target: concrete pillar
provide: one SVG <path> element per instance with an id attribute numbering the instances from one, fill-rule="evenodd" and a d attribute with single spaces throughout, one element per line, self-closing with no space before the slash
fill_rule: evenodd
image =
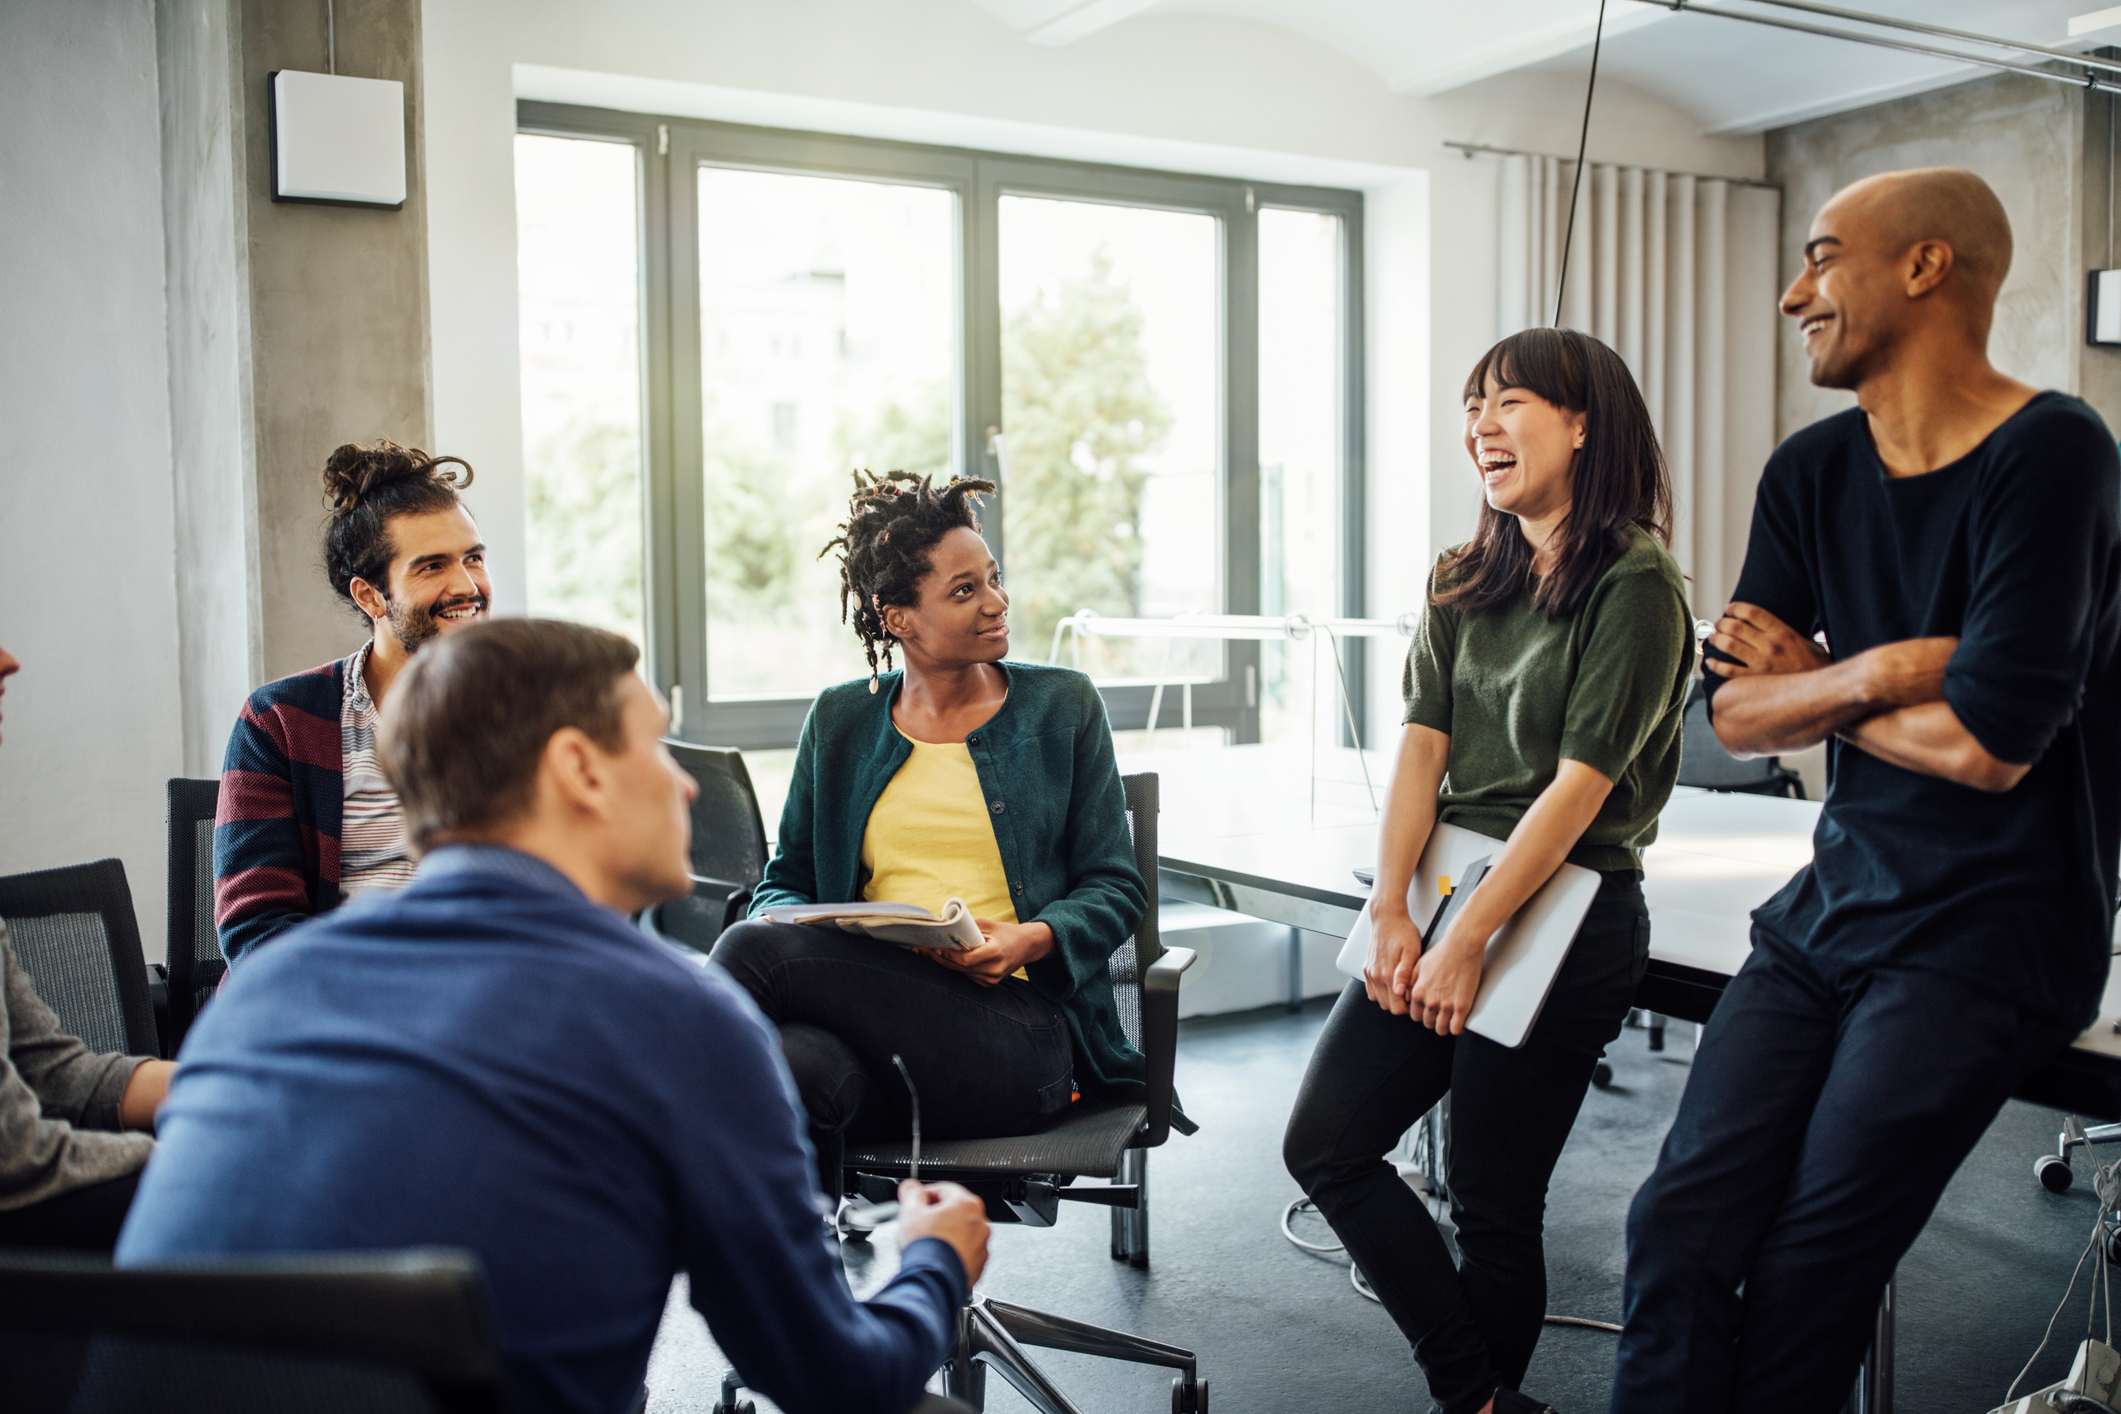
<path id="1" fill-rule="evenodd" d="M 162 128 L 179 623 L 185 770 L 199 776 L 215 773 L 242 695 L 259 683 L 351 650 L 364 636 L 359 622 L 330 591 L 322 572 L 320 471 L 328 452 L 342 442 L 384 437 L 424 447 L 430 431 L 427 271 L 420 107 L 420 6 L 417 0 L 338 0 L 333 8 L 338 73 L 400 80 L 407 99 L 408 198 L 400 210 L 273 202 L 271 197 L 268 81 L 274 70 L 328 70 L 326 6 L 273 0 L 155 0 Z"/>
<path id="2" fill-rule="evenodd" d="M 267 85 L 271 71 L 326 69 L 325 5 L 241 0 L 239 41 L 254 453 L 260 675 L 270 679 L 350 650 L 364 636 L 356 619 L 329 590 L 321 569 L 321 467 L 329 451 L 342 442 L 385 437 L 424 447 L 431 429 L 425 200 L 422 164 L 419 0 L 337 0 L 336 25 L 337 72 L 403 82 L 407 104 L 408 198 L 400 210 L 277 203 L 270 196 Z"/>
<path id="3" fill-rule="evenodd" d="M 256 574 L 257 515 L 250 369 L 249 285 L 243 256 L 247 228 L 240 65 L 233 0 L 156 0 L 172 453 L 177 617 L 183 773 L 199 777 L 217 772 L 237 701 L 259 680 L 260 630 Z"/>

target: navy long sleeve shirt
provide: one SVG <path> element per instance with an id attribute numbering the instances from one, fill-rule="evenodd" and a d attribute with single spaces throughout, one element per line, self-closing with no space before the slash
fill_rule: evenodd
<path id="1" fill-rule="evenodd" d="M 865 1304 L 849 1296 L 821 1222 L 795 1092 L 770 1029 L 734 982 L 636 931 L 538 859 L 495 847 L 455 847 L 432 853 L 404 892 L 367 896 L 300 927 L 302 946 L 267 949 L 240 971 L 191 1032 L 159 1126 L 160 1138 L 116 1255 L 121 1266 L 237 1255 L 447 1246 L 471 1249 L 484 1263 L 515 1409 L 619 1412 L 637 1395 L 675 1272 L 689 1273 L 691 1300 L 748 1385 L 793 1414 L 905 1414 L 943 1357 L 966 1286 L 956 1252 L 936 1238 L 908 1244 L 896 1279 Z"/>
<path id="2" fill-rule="evenodd" d="M 1918 636 L 1956 636 L 1943 694 L 1961 724 L 1993 757 L 2032 767 L 2015 789 L 1996 795 L 1894 765 L 1838 739 L 1831 744 L 1831 786 L 1815 833 L 1813 862 L 1754 915 L 1756 930 L 1843 967 L 1901 966 L 1944 972 L 2008 1003 L 2079 1026 L 2093 1019 L 2106 976 L 2121 843 L 2121 470 L 2112 436 L 2096 413 L 2078 398 L 2043 392 L 1959 461 L 1918 476 L 1889 477 L 1876 452 L 1864 413 L 1853 408 L 1794 434 L 1771 457 L 1759 487 L 1747 555 L 1734 598 L 1763 607 L 1806 636 L 1822 630 L 1836 659 Z"/>

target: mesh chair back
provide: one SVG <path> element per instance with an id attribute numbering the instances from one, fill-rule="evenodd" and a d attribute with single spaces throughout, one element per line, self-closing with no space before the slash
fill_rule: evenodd
<path id="1" fill-rule="evenodd" d="M 167 787 L 168 861 L 167 925 L 170 1022 L 169 1053 L 174 1054 L 190 1024 L 226 971 L 226 961 L 219 947 L 214 904 L 213 844 L 219 780 L 172 778 Z"/>
<path id="2" fill-rule="evenodd" d="M 1122 1026 L 1129 1042 L 1139 1048 L 1142 1042 L 1141 997 L 1143 972 L 1162 955 L 1159 930 L 1157 854 L 1158 778 L 1153 772 L 1122 777 L 1135 863 L 1143 881 L 1146 902 L 1143 916 L 1134 933 L 1112 956 L 1109 965 L 1113 991 Z"/>
<path id="3" fill-rule="evenodd" d="M 691 811 L 690 871 L 693 878 L 692 896 L 657 910 L 658 932 L 704 951 L 709 948 L 763 877 L 768 848 L 756 794 L 740 751 L 666 739 L 665 746 L 699 786 Z"/>
<path id="4" fill-rule="evenodd" d="M 737 888 L 753 887 L 761 879 L 767 859 L 767 845 L 757 797 L 740 751 L 669 740 L 666 744 L 677 761 L 699 785 L 692 809 L 691 869 L 696 878 Z"/>
<path id="5" fill-rule="evenodd" d="M 160 1053 L 133 903 L 122 864 L 114 858 L 91 863 L 0 878 L 0 923 L 5 923 L 15 953 L 41 996 L 68 1030 L 94 1050 L 152 1056 Z"/>
<path id="6" fill-rule="evenodd" d="M 170 1414 L 242 1414 L 467 1411 L 494 1414 L 505 1406 L 479 1265 L 467 1252 L 418 1251 L 399 1254 L 291 1258 L 187 1268 L 119 1270 L 87 1258 L 0 1252 L 0 1367 L 7 1371 L 9 1414 L 123 1414 L 148 1408 Z"/>
<path id="7" fill-rule="evenodd" d="M 1707 697 L 1698 681 L 1691 689 L 1684 711 L 1682 750 L 1678 785 L 1724 791 L 1758 791 L 1764 788 L 1779 789 L 1786 776 L 1776 758 L 1739 759 L 1728 752 L 1717 737 L 1710 719 Z"/>

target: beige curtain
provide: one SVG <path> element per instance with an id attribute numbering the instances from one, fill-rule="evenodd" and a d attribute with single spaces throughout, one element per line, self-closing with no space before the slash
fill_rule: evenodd
<path id="1" fill-rule="evenodd" d="M 1695 614 L 1712 616 L 1728 599 L 1740 569 L 1755 485 L 1773 441 L 1776 366 L 1779 191 L 1717 180 L 1590 163 L 1584 175 L 1560 323 L 1594 335 L 1617 350 L 1637 377 L 1668 457 L 1675 494 L 1674 555 L 1689 579 Z M 1506 157 L 1500 189 L 1501 275 L 1498 333 L 1552 323 L 1573 164 L 1543 157 Z"/>

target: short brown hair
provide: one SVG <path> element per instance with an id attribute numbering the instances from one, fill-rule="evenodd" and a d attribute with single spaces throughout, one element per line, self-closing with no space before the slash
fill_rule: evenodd
<path id="1" fill-rule="evenodd" d="M 493 827 L 519 814 L 531 804 L 537 762 L 552 736 L 564 727 L 578 728 L 608 752 L 624 749 L 620 682 L 634 670 L 640 654 L 633 642 L 605 630 L 557 620 L 502 618 L 441 636 L 410 661 L 393 687 L 378 733 L 378 760 L 398 793 L 410 845 L 423 852 L 460 832 Z"/>

